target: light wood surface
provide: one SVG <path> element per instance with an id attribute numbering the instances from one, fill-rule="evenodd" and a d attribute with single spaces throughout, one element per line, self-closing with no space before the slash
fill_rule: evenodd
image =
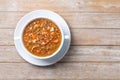
<path id="1" fill-rule="evenodd" d="M 80 80 L 120 80 L 120 0 L 0 0 L 0 80 L 15 80 L 19 79 L 24 80 L 28 79 L 33 80 L 49 80 L 47 79 L 56 80 L 64 80 L 68 79 L 75 80 L 79 79 Z M 15 48 L 13 39 L 14 31 L 16 27 L 17 22 L 19 21 L 21 17 L 30 12 L 34 10 L 38 10 L 40 9 L 46 9 L 54 11 L 62 16 L 67 22 L 70 28 L 72 36 L 72 39 L 71 46 L 69 50 L 63 59 L 57 63 L 51 66 L 47 67 L 40 67 L 34 66 L 28 63 L 21 58 Z"/>

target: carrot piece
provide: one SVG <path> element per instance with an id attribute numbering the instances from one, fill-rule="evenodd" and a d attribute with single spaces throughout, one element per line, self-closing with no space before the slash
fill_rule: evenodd
<path id="1" fill-rule="evenodd" d="M 51 32 L 51 35 L 54 36 L 55 34 L 55 32 Z"/>
<path id="2" fill-rule="evenodd" d="M 44 35 L 48 35 L 49 32 L 48 31 L 44 31 L 43 34 Z"/>
<path id="3" fill-rule="evenodd" d="M 56 39 L 52 42 L 57 43 L 60 41 L 57 39 Z"/>
<path id="4" fill-rule="evenodd" d="M 36 36 L 32 34 L 31 36 L 34 40 L 36 37 Z"/>

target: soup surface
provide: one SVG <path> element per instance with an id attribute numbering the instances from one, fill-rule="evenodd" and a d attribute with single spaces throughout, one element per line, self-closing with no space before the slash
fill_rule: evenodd
<path id="1" fill-rule="evenodd" d="M 61 43 L 62 37 L 61 32 L 57 25 L 55 23 L 48 19 L 42 18 L 38 18 L 40 19 L 36 19 L 32 21 L 28 24 L 24 30 L 23 35 L 23 41 L 24 45 L 28 51 L 34 55 L 42 57 L 44 57 L 52 55 L 59 47 Z"/>

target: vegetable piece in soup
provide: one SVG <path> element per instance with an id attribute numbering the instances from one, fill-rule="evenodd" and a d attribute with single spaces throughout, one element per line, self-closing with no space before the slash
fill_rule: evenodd
<path id="1" fill-rule="evenodd" d="M 52 55 L 60 46 L 62 38 L 61 32 L 57 25 L 55 23 L 48 19 L 43 18 L 39 18 L 39 19 L 34 20 L 29 23 L 24 30 L 23 35 L 23 41 L 24 45 L 28 51 L 34 55 L 42 57 L 44 57 Z"/>

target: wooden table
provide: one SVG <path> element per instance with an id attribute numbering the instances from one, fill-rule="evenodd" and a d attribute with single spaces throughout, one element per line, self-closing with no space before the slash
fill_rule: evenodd
<path id="1" fill-rule="evenodd" d="M 75 79 L 86 80 L 120 80 L 120 0 L 0 0 L 0 80 L 2 79 L 6 80 L 6 79 L 10 80 L 17 79 L 22 79 L 20 80 L 29 79 L 34 80 L 39 79 L 43 80 L 44 79 L 57 79 L 55 80 L 61 79 L 59 80 L 64 79 L 64 80 L 68 79 L 77 80 Z M 54 11 L 61 15 L 68 23 L 70 27 L 72 35 L 72 39 L 71 46 L 67 54 L 62 60 L 55 64 L 51 66 L 47 67 L 40 67 L 34 66 L 28 63 L 21 58 L 16 50 L 13 42 L 13 38 L 14 30 L 16 27 L 17 22 L 19 21 L 21 17 L 25 15 L 25 14 L 34 10 L 38 10 L 40 9 L 46 9 Z"/>

